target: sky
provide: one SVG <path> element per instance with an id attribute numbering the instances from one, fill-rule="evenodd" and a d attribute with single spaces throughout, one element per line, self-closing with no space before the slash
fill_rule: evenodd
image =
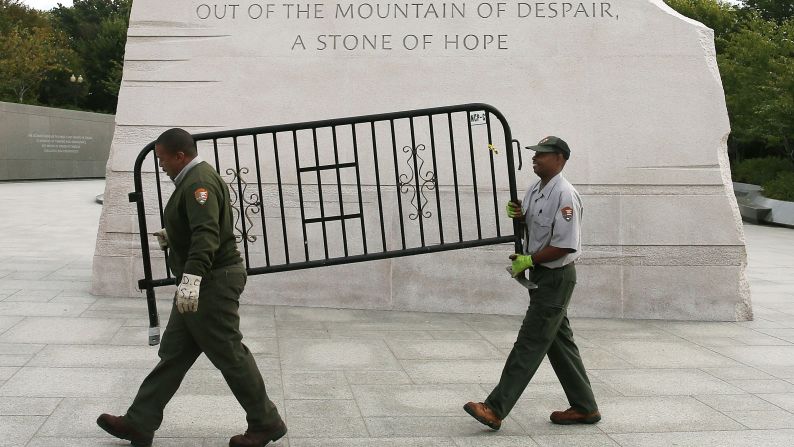
<path id="1" fill-rule="evenodd" d="M 23 4 L 24 3 L 34 8 L 42 10 L 48 10 L 54 7 L 59 3 L 63 4 L 65 6 L 71 6 L 73 2 L 72 0 L 23 0 Z M 741 0 L 725 0 L 726 2 L 736 4 L 741 3 Z"/>

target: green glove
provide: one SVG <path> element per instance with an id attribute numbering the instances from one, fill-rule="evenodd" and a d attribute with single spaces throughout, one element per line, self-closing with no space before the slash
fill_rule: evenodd
<path id="1" fill-rule="evenodd" d="M 509 201 L 506 206 L 506 213 L 509 218 L 514 219 L 523 217 L 521 207 L 521 205 L 514 203 L 516 202 Z"/>
<path id="2" fill-rule="evenodd" d="M 531 255 L 524 255 L 514 254 L 509 257 L 512 261 L 512 274 L 514 278 L 516 277 L 524 271 L 533 267 L 534 265 Z"/>

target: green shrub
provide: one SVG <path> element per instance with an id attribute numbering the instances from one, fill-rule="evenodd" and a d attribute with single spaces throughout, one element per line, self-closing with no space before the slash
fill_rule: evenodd
<path id="1" fill-rule="evenodd" d="M 778 174 L 785 172 L 794 173 L 794 162 L 788 159 L 773 157 L 765 157 L 745 160 L 736 164 L 733 171 L 733 180 L 739 182 L 747 183 L 757 185 L 765 185 L 769 182 L 777 179 Z"/>
<path id="2" fill-rule="evenodd" d="M 794 202 L 794 172 L 780 172 L 776 178 L 763 184 L 763 195 L 771 199 L 790 201 Z"/>

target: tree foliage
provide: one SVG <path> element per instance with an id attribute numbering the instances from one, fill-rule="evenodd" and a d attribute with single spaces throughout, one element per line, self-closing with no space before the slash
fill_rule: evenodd
<path id="1" fill-rule="evenodd" d="M 738 9 L 732 5 L 716 1 L 692 0 L 665 0 L 668 5 L 683 15 L 694 19 L 714 30 L 715 36 L 715 45 L 719 53 L 724 49 L 727 38 L 740 27 L 741 21 L 741 16 Z"/>
<path id="2" fill-rule="evenodd" d="M 752 10 L 757 11 L 764 18 L 768 20 L 784 21 L 789 19 L 794 18 L 794 0 L 745 0 L 745 4 Z"/>
<path id="3" fill-rule="evenodd" d="M 763 192 L 764 196 L 773 199 L 794 202 L 794 172 L 785 172 L 779 174 L 776 178 L 763 184 Z"/>
<path id="4" fill-rule="evenodd" d="M 39 87 L 50 74 L 65 71 L 73 55 L 67 44 L 66 37 L 57 30 L 52 28 L 47 20 L 15 0 L 0 0 L 0 10 L 9 14 L 0 14 L 0 28 L 2 32 L 0 36 L 0 98 L 22 103 L 35 103 Z"/>
<path id="5" fill-rule="evenodd" d="M 791 160 L 777 157 L 766 157 L 749 159 L 736 163 L 733 167 L 733 177 L 735 181 L 758 185 L 763 185 L 776 178 L 782 173 L 794 173 L 794 164 Z"/>
<path id="6" fill-rule="evenodd" d="M 72 7 L 59 6 L 48 12 L 36 11 L 22 4 L 20 0 L 0 0 L 0 71 L 0 99 L 112 113 L 115 111 L 122 71 L 131 0 L 75 0 Z M 83 83 L 71 82 L 72 75 L 82 77 Z"/>
<path id="7" fill-rule="evenodd" d="M 784 155 L 794 161 L 794 19 L 792 15 L 794 0 L 747 0 L 744 7 L 733 6 L 716 0 L 664 0 L 678 12 L 701 22 L 715 30 L 715 44 L 732 128 L 731 143 L 734 153 L 740 159 L 744 153 L 760 156 L 769 155 Z"/>
<path id="8" fill-rule="evenodd" d="M 27 29 L 46 27 L 49 25 L 45 14 L 30 8 L 22 3 L 21 0 L 0 0 L 0 36 L 3 36 L 10 32 L 12 28 Z"/>
<path id="9" fill-rule="evenodd" d="M 116 105 L 121 76 L 120 66 L 123 62 L 131 0 L 75 0 L 72 7 L 59 6 L 52 10 L 53 19 L 64 32 L 69 36 L 73 51 L 78 55 L 79 66 L 75 67 L 84 77 L 87 94 L 83 99 L 83 106 L 88 109 L 114 113 Z"/>

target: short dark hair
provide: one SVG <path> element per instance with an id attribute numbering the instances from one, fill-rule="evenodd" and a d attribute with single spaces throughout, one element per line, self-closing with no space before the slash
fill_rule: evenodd
<path id="1" fill-rule="evenodd" d="M 191 134 L 180 128 L 172 128 L 162 133 L 155 142 L 156 145 L 160 145 L 163 149 L 172 154 L 176 154 L 178 152 L 183 152 L 190 157 L 195 157 L 197 154 L 196 144 Z"/>

